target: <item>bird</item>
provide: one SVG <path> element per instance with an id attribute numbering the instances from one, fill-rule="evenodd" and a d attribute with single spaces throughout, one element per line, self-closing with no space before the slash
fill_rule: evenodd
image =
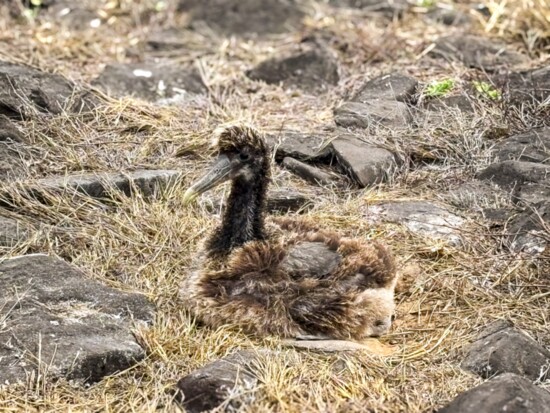
<path id="1" fill-rule="evenodd" d="M 197 320 L 210 327 L 234 326 L 246 333 L 259 336 L 275 336 L 294 339 L 361 339 L 383 335 L 390 329 L 395 309 L 394 292 L 398 277 L 394 258 L 388 247 L 376 241 L 346 237 L 307 221 L 287 216 L 266 218 L 266 195 L 271 176 L 271 152 L 264 135 L 254 127 L 240 122 L 220 127 L 214 131 L 214 146 L 218 156 L 209 171 L 186 190 L 182 201 L 187 205 L 201 194 L 227 181 L 231 181 L 231 188 L 220 224 L 204 240 L 186 278 L 181 287 L 180 294 L 185 306 Z"/>

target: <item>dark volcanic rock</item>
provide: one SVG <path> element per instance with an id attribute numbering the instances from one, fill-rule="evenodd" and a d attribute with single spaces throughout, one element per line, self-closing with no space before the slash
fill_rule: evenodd
<path id="1" fill-rule="evenodd" d="M 509 192 L 501 188 L 495 184 L 489 181 L 484 181 L 475 180 L 466 182 L 449 189 L 448 193 L 441 196 L 445 201 L 461 209 L 470 211 L 475 210 L 480 211 L 488 206 L 501 205 L 508 205 L 511 197 Z"/>
<path id="2" fill-rule="evenodd" d="M 460 230 L 464 224 L 465 220 L 442 207 L 427 201 L 398 201 L 394 202 L 385 202 L 370 206 L 365 211 L 367 217 L 372 220 L 379 220 L 397 223 L 404 225 L 410 231 L 435 240 L 443 240 L 454 246 L 460 245 L 462 241 Z"/>
<path id="3" fill-rule="evenodd" d="M 348 138 L 337 138 L 331 144 L 334 153 L 339 163 L 348 174 L 362 187 L 368 186 L 386 181 L 388 177 L 396 166 L 394 155 L 388 150 L 370 145 L 356 139 Z"/>
<path id="4" fill-rule="evenodd" d="M 12 141 L 13 142 L 23 142 L 24 140 L 23 134 L 19 131 L 13 122 L 7 117 L 3 115 L 0 115 L 0 143 Z"/>
<path id="5" fill-rule="evenodd" d="M 438 411 L 438 413 L 545 413 L 550 413 L 550 392 L 547 391 L 534 385 L 528 380 L 514 374 L 508 373 L 499 376 L 467 391 L 458 396 L 446 406 Z"/>
<path id="6" fill-rule="evenodd" d="M 12 218 L 4 217 L 0 215 L 0 247 L 13 247 L 19 242 L 23 241 L 27 239 L 29 235 L 29 228 L 25 225 Z"/>
<path id="7" fill-rule="evenodd" d="M 276 135 L 270 133 L 267 137 L 268 143 L 274 148 L 277 160 L 281 160 L 287 156 L 301 160 L 320 161 L 329 158 L 331 155 L 328 143 L 331 137 L 322 133 L 305 133 L 289 130 L 285 130 Z"/>
<path id="8" fill-rule="evenodd" d="M 268 192 L 266 208 L 268 212 L 290 212 L 305 209 L 312 204 L 312 200 L 307 196 L 297 191 L 288 189 L 273 189 Z"/>
<path id="9" fill-rule="evenodd" d="M 531 104 L 534 103 L 539 104 L 547 100 L 550 96 L 550 65 L 537 69 L 512 73 L 508 75 L 496 76 L 492 79 L 498 87 L 504 90 L 506 95 L 511 103 L 519 105 L 523 103 Z"/>
<path id="10" fill-rule="evenodd" d="M 404 128 L 408 126 L 412 123 L 412 116 L 406 104 L 397 101 L 375 100 L 364 103 L 354 102 L 346 102 L 339 107 L 334 109 L 334 119 L 336 124 L 343 127 L 351 127 L 366 128 L 370 126 L 382 126 L 392 128 Z"/>
<path id="11" fill-rule="evenodd" d="M 287 169 L 309 182 L 314 184 L 321 185 L 334 185 L 338 183 L 337 176 L 326 172 L 316 167 L 309 165 L 290 157 L 285 157 L 283 160 L 282 165 Z"/>
<path id="12" fill-rule="evenodd" d="M 184 49 L 187 47 L 187 42 L 185 38 L 182 30 L 172 27 L 156 32 L 150 34 L 146 41 L 148 48 L 155 51 L 174 51 Z"/>
<path id="13" fill-rule="evenodd" d="M 150 101 L 156 101 L 163 98 L 169 98 L 177 95 L 205 93 L 206 89 L 198 72 L 193 69 L 183 68 L 179 65 L 169 64 L 153 64 L 149 63 L 137 64 L 119 64 L 109 65 L 93 83 L 97 87 L 116 97 L 133 96 Z"/>
<path id="14" fill-rule="evenodd" d="M 180 172 L 175 170 L 138 170 L 126 174 L 118 173 L 89 173 L 72 175 L 54 178 L 49 178 L 38 180 L 35 188 L 38 192 L 42 189 L 51 190 L 69 190 L 78 192 L 94 198 L 108 198 L 110 190 L 115 189 L 122 192 L 128 196 L 132 195 L 135 189 L 139 191 L 143 196 L 148 197 L 153 196 L 168 185 L 175 183 L 180 175 Z"/>
<path id="15" fill-rule="evenodd" d="M 131 331 L 133 323 L 137 321 L 148 322 L 152 320 L 153 306 L 141 295 L 122 292 L 103 285 L 91 279 L 75 268 L 59 259 L 42 255 L 29 255 L 6 260 L 0 263 L 0 318 L 3 322 L 0 338 L 0 384 L 6 384 L 22 381 L 33 371 L 47 367 L 49 379 L 62 377 L 93 382 L 131 366 L 144 357 L 145 353 L 136 341 Z M 44 365 L 37 366 L 39 359 Z"/>
<path id="16" fill-rule="evenodd" d="M 377 77 L 366 82 L 351 100 L 355 102 L 365 103 L 371 100 L 396 100 L 402 102 L 411 102 L 414 98 L 418 85 L 418 81 L 412 77 L 399 73 L 392 73 Z"/>
<path id="17" fill-rule="evenodd" d="M 304 210 L 313 205 L 312 199 L 306 195 L 293 189 L 272 189 L 268 191 L 266 203 L 266 211 L 269 213 L 277 213 L 281 212 L 285 213 L 290 212 L 294 212 Z M 218 213 L 226 206 L 222 204 L 222 200 L 218 198 L 208 198 L 207 196 L 205 206 L 209 212 Z"/>
<path id="18" fill-rule="evenodd" d="M 512 160 L 550 164 L 550 127 L 544 127 L 546 128 L 534 129 L 521 134 L 512 136 L 497 143 L 493 148 L 497 160 L 501 161 Z"/>
<path id="19" fill-rule="evenodd" d="M 331 249 L 326 244 L 317 242 L 301 242 L 290 247 L 280 265 L 281 270 L 289 274 L 293 277 L 302 278 L 313 277 L 317 277 L 321 278 L 330 274 L 337 269 L 341 261 L 341 255 L 337 252 Z"/>
<path id="20" fill-rule="evenodd" d="M 299 0 L 264 0 L 260 2 L 256 0 L 180 0 L 178 10 L 189 13 L 193 25 L 200 20 L 216 31 L 226 34 L 242 35 L 283 33 L 294 27 L 299 26 L 305 14 Z"/>
<path id="21" fill-rule="evenodd" d="M 441 56 L 449 60 L 458 60 L 463 62 L 467 66 L 492 71 L 502 67 L 509 67 L 528 62 L 528 57 L 509 49 L 505 44 L 494 42 L 488 39 L 478 36 L 461 34 L 457 34 L 442 38 L 436 42 L 436 46 L 430 53 L 436 56 Z"/>
<path id="22" fill-rule="evenodd" d="M 430 99 L 425 102 L 425 108 L 431 111 L 445 111 L 449 109 L 457 109 L 464 113 L 470 113 L 474 111 L 472 101 L 468 96 L 462 95 L 455 95 L 446 97 Z"/>
<path id="23" fill-rule="evenodd" d="M 514 217 L 510 222 L 505 232 L 509 234 L 508 239 L 509 248 L 513 251 L 523 251 L 532 254 L 537 254 L 543 252 L 547 246 L 548 236 L 548 227 L 550 224 L 550 206 L 547 200 L 534 206 L 533 209 L 529 209 Z"/>
<path id="24" fill-rule="evenodd" d="M 338 7 L 360 8 L 366 11 L 380 13 L 389 17 L 398 16 L 400 15 L 410 7 L 409 3 L 405 0 L 329 0 L 329 4 Z"/>
<path id="25" fill-rule="evenodd" d="M 511 191 L 512 195 L 515 200 L 529 203 L 536 203 L 545 199 L 550 183 L 550 165 L 530 162 L 508 161 L 504 161 L 490 165 L 476 177 L 483 180 L 490 180 L 503 188 Z"/>
<path id="26" fill-rule="evenodd" d="M 514 328 L 512 324 L 498 323 L 498 326 L 490 325 L 486 330 L 482 331 L 476 341 L 471 344 L 466 357 L 461 366 L 465 369 L 473 372 L 485 378 L 504 373 L 514 373 L 528 378 L 532 380 L 544 380 L 548 375 L 550 363 L 550 352 L 520 330 Z"/>
<path id="27" fill-rule="evenodd" d="M 339 79 L 338 68 L 338 63 L 328 50 L 319 47 L 315 47 L 308 50 L 302 51 L 287 57 L 269 59 L 261 63 L 253 69 L 248 71 L 246 74 L 250 79 L 263 81 L 269 84 L 277 84 L 282 83 L 284 87 L 297 87 L 310 92 L 315 93 L 326 91 L 329 85 L 333 85 L 337 84 Z"/>
<path id="28" fill-rule="evenodd" d="M 32 115 L 33 111 L 58 114 L 64 110 L 73 111 L 79 111 L 86 108 L 87 104 L 75 91 L 75 85 L 59 75 L 47 73 L 24 65 L 0 61 L 0 113 L 12 117 L 26 117 Z"/>
<path id="29" fill-rule="evenodd" d="M 178 381 L 177 386 L 177 399 L 189 413 L 197 413 L 213 409 L 225 402 L 229 403 L 223 411 L 237 411 L 242 405 L 242 399 L 234 397 L 230 399 L 230 395 L 237 395 L 244 396 L 256 386 L 258 380 L 251 368 L 252 364 L 262 356 L 271 353 L 265 349 L 257 352 L 249 350 L 242 350 L 224 358 L 214 361 L 191 373 Z"/>
<path id="30" fill-rule="evenodd" d="M 458 10 L 450 9 L 444 3 L 445 8 L 441 7 L 436 7 L 431 10 L 426 14 L 428 18 L 442 24 L 449 26 L 461 26 L 468 25 L 472 20 L 470 16 Z"/>

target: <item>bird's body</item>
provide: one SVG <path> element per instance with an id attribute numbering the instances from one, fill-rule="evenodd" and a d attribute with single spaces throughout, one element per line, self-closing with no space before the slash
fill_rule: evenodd
<path id="1" fill-rule="evenodd" d="M 396 283 L 396 273 L 393 259 L 385 247 L 376 242 L 344 237 L 303 222 L 286 218 L 276 218 L 265 223 L 264 216 L 265 195 L 269 178 L 269 151 L 262 137 L 253 129 L 237 126 L 220 131 L 218 143 L 220 158 L 212 171 L 187 192 L 200 193 L 225 180 L 232 179 L 233 185 L 221 224 L 206 241 L 198 258 L 196 267 L 183 286 L 182 294 L 187 306 L 200 320 L 211 326 L 234 325 L 252 334 L 288 337 L 309 336 L 339 338 L 359 338 L 383 334 L 389 329 L 394 309 L 393 291 Z"/>

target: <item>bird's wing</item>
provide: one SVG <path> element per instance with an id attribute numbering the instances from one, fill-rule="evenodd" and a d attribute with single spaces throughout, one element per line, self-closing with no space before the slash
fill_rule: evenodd
<path id="1" fill-rule="evenodd" d="M 336 270 L 342 259 L 341 255 L 337 252 L 330 249 L 326 244 L 319 242 L 302 242 L 292 246 L 287 252 L 285 257 L 280 264 L 280 268 L 295 278 L 324 278 L 332 273 Z"/>

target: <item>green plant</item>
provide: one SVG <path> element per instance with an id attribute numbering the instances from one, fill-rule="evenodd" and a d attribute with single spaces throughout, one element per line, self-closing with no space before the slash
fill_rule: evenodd
<path id="1" fill-rule="evenodd" d="M 491 84 L 483 81 L 473 81 L 473 84 L 477 92 L 485 97 L 486 97 L 492 100 L 499 100 L 501 97 L 501 93 L 498 89 L 494 88 Z"/>
<path id="2" fill-rule="evenodd" d="M 431 82 L 431 83 L 427 85 L 424 91 L 424 95 L 428 97 L 439 97 L 443 96 L 453 89 L 455 82 L 453 79 L 446 79 L 444 80 Z"/>

